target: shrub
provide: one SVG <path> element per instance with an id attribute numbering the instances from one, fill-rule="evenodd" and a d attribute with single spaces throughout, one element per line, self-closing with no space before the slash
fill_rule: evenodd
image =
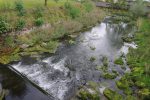
<path id="1" fill-rule="evenodd" d="M 64 26 L 60 25 L 61 26 L 56 26 L 56 28 L 55 28 L 53 33 L 52 34 L 52 38 L 55 39 L 61 38 L 65 36 L 67 34 L 68 34 L 65 29 Z"/>
<path id="2" fill-rule="evenodd" d="M 65 2 L 64 6 L 66 10 L 67 9 L 71 9 L 72 5 L 68 2 Z"/>
<path id="3" fill-rule="evenodd" d="M 69 10 L 69 14 L 73 19 L 79 16 L 80 14 L 80 9 L 75 7 L 73 7 Z"/>
<path id="4" fill-rule="evenodd" d="M 45 23 L 44 22 L 43 18 L 37 18 L 35 21 L 35 25 L 37 26 L 41 26 Z"/>
<path id="5" fill-rule="evenodd" d="M 89 12 L 93 10 L 93 4 L 90 2 L 85 2 L 84 5 L 86 11 Z"/>
<path id="6" fill-rule="evenodd" d="M 39 18 L 43 17 L 43 11 L 44 11 L 42 7 L 38 7 L 34 10 L 35 18 Z"/>
<path id="7" fill-rule="evenodd" d="M 21 30 L 25 27 L 26 23 L 25 20 L 21 19 L 19 19 L 17 23 L 16 28 L 17 30 Z"/>
<path id="8" fill-rule="evenodd" d="M 67 11 L 67 12 L 70 16 L 70 17 L 74 19 L 75 18 L 79 16 L 80 14 L 80 9 L 76 7 L 75 7 L 68 2 L 66 2 L 64 6 Z"/>
<path id="9" fill-rule="evenodd" d="M 10 28 L 8 23 L 7 22 L 4 18 L 0 17 L 0 34 L 8 32 Z"/>
<path id="10" fill-rule="evenodd" d="M 143 0 L 136 0 L 136 2 L 130 7 L 130 11 L 134 14 L 132 15 L 135 15 L 135 17 L 139 17 L 145 15 L 146 13 L 146 6 L 144 4 Z"/>
<path id="11" fill-rule="evenodd" d="M 12 36 L 7 36 L 6 35 L 5 40 L 4 42 L 6 46 L 14 47 L 12 46 L 16 45 L 14 43 L 14 37 Z"/>
<path id="12" fill-rule="evenodd" d="M 18 16 L 24 16 L 25 14 L 25 8 L 24 10 L 23 2 L 20 0 L 16 2 L 15 3 L 15 8 L 18 12 Z"/>

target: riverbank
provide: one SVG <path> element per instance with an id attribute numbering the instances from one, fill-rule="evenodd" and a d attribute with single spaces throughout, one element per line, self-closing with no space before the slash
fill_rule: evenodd
<path id="1" fill-rule="evenodd" d="M 134 50 L 132 49 L 130 49 L 129 54 L 127 56 L 127 62 L 129 66 L 131 69 L 131 73 L 126 75 L 126 77 L 129 82 L 130 79 L 133 83 L 133 86 L 137 87 L 137 89 L 138 90 L 134 91 L 137 96 L 137 98 L 143 99 L 145 100 L 150 99 L 150 68 L 150 37 L 150 33 L 149 35 L 150 29 L 150 19 L 148 18 L 142 18 L 138 19 L 138 21 L 139 25 L 138 26 L 138 31 L 135 35 L 134 41 L 138 46 L 138 48 Z"/>
<path id="2" fill-rule="evenodd" d="M 138 48 L 134 49 L 135 48 L 130 48 L 126 58 L 127 62 L 127 64 L 129 67 L 131 71 L 132 72 L 125 73 L 125 75 L 121 77 L 121 79 L 117 81 L 116 82 L 117 87 L 122 90 L 124 94 L 126 94 L 127 99 L 125 100 L 149 100 L 150 98 L 150 61 L 150 49 L 149 45 L 150 41 L 150 33 L 149 35 L 150 29 L 150 19 L 145 17 L 144 17 L 137 19 L 137 30 L 134 35 L 135 35 L 134 38 L 127 42 L 132 42 L 134 41 L 138 46 Z M 110 98 L 114 97 L 112 96 L 116 94 L 116 95 L 118 98 L 122 97 L 115 93 L 117 92 L 111 90 L 107 90 L 105 94 L 108 94 L 105 96 L 111 99 L 109 100 L 114 100 Z M 120 59 L 116 60 L 120 63 L 122 60 Z M 123 97 L 122 99 L 119 100 L 123 100 Z"/>
<path id="3" fill-rule="evenodd" d="M 15 4 L 15 9 L 10 8 L 12 9 L 10 10 L 4 9 L 0 12 L 2 16 L 0 19 L 0 21 L 2 24 L 1 28 L 0 49 L 0 63 L 6 64 L 12 61 L 20 60 L 21 56 L 29 55 L 33 56 L 44 53 L 54 53 L 59 45 L 61 40 L 67 39 L 68 43 L 74 43 L 74 39 L 73 39 L 77 34 L 78 33 L 84 29 L 96 24 L 101 21 L 104 17 L 105 16 L 105 12 L 101 9 L 96 8 L 93 2 L 87 1 L 89 2 L 78 2 L 72 1 L 68 2 L 66 1 L 55 3 L 57 2 L 49 1 L 57 4 L 54 6 L 42 7 L 44 6 L 34 6 L 34 8 L 28 8 L 30 7 L 24 8 L 26 7 L 25 3 L 17 2 L 17 4 Z M 37 27 L 33 29 L 32 28 L 32 27 Z"/>

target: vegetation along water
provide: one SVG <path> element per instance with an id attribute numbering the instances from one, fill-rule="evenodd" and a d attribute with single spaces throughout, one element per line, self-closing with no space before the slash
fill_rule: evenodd
<path id="1" fill-rule="evenodd" d="M 146 0 L 0 0 L 0 100 L 79 100 L 150 100 L 150 1 Z"/>

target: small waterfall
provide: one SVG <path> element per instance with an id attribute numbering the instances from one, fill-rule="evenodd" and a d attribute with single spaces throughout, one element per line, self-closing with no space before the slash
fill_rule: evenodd
<path id="1" fill-rule="evenodd" d="M 58 99 L 60 100 L 64 100 L 64 98 L 66 94 L 69 89 L 70 86 L 67 86 L 73 81 L 68 77 L 69 69 L 64 66 L 64 65 L 66 58 L 61 59 L 59 62 L 53 63 L 52 60 L 53 58 L 51 57 L 46 59 L 45 59 L 40 62 L 36 63 L 32 65 L 22 65 L 22 62 L 20 62 L 17 64 L 12 65 L 12 67 L 18 71 L 26 76 L 28 76 L 26 77 L 35 83 L 35 84 L 39 86 L 54 97 L 56 97 L 56 100 Z"/>

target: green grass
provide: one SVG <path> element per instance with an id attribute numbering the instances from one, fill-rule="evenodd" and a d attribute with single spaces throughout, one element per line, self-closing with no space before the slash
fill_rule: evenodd
<path id="1" fill-rule="evenodd" d="M 48 0 L 48 4 L 46 8 L 44 5 L 44 0 L 22 0 L 23 3 L 19 3 L 19 7 L 17 4 L 18 9 L 14 9 L 16 8 L 15 1 L 17 0 L 0 0 L 0 13 L 1 17 L 5 18 L 7 23 L 10 27 L 10 30 L 13 30 L 16 38 L 14 39 L 15 43 L 14 45 L 17 47 L 23 48 L 24 49 L 18 52 L 18 53 L 22 55 L 26 55 L 35 54 L 46 52 L 50 53 L 54 53 L 57 48 L 58 45 L 60 40 L 65 38 L 69 35 L 75 35 L 82 30 L 82 29 L 96 24 L 104 18 L 105 14 L 102 10 L 95 7 L 94 7 L 93 3 L 89 1 L 88 3 L 91 3 L 91 7 L 93 4 L 93 9 L 91 9 L 87 11 L 86 9 L 89 5 L 85 5 L 87 6 L 85 7 L 84 3 L 81 3 L 73 0 L 69 0 L 69 4 L 70 8 L 66 8 L 65 3 L 68 0 L 61 0 L 57 3 L 53 0 Z M 14 50 L 14 48 L 13 48 L 8 45 L 3 45 L 7 43 L 4 43 L 0 43 L 0 46 L 4 47 L 0 49 L 0 63 L 5 60 L 5 63 L 9 63 L 7 62 L 14 60 L 8 56 L 11 56 Z M 15 34 L 18 27 L 18 26 L 26 30 L 35 27 L 35 21 L 39 23 L 36 23 L 39 27 L 36 27 L 36 29 L 30 32 L 26 32 L 29 34 L 24 34 L 18 35 L 20 34 Z M 2 42 L 4 37 L 4 39 L 8 36 L 4 33 L 1 33 L 5 36 L 3 37 L 0 37 L 0 39 L 2 38 Z M 48 27 L 44 28 L 45 29 L 40 28 L 41 25 L 48 25 Z M 23 24 L 18 21 L 23 20 L 24 20 Z M 10 44 L 10 40 L 8 37 L 8 41 Z M 77 11 L 73 9 L 78 9 L 78 11 Z M 23 12 L 20 11 L 23 10 Z M 10 34 L 11 36 L 11 31 Z M 51 45 L 54 44 L 56 45 Z"/>
<path id="2" fill-rule="evenodd" d="M 23 3 L 26 9 L 27 8 L 28 9 L 29 8 L 33 8 L 39 6 L 44 6 L 44 0 L 22 0 Z M 10 9 L 13 9 L 14 7 L 15 2 L 20 0 L 0 0 L 0 9 L 4 9 L 4 8 L 9 6 Z M 67 0 L 61 0 L 58 2 L 57 3 L 53 0 L 48 0 L 48 4 L 47 7 L 51 7 L 60 6 L 64 4 Z M 73 2 L 72 0 L 71 2 Z"/>
<path id="3" fill-rule="evenodd" d="M 143 18 L 139 20 L 138 19 L 139 25 L 139 32 L 136 33 L 135 39 L 134 39 L 136 43 L 138 46 L 138 48 L 136 49 L 130 49 L 130 51 L 128 55 L 127 56 L 127 60 L 129 67 L 130 65 L 131 71 L 130 76 L 129 80 L 130 79 L 134 82 L 138 89 L 139 89 L 138 94 L 139 98 L 142 97 L 141 100 L 145 98 L 145 99 L 148 98 L 150 99 L 150 83 L 149 85 L 150 81 L 150 20 L 147 18 Z M 148 91 L 149 92 L 142 91 L 144 90 L 147 89 Z"/>

